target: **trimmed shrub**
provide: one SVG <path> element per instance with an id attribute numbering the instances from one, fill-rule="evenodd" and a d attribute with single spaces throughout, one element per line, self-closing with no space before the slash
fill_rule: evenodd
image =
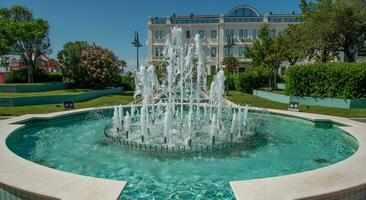
<path id="1" fill-rule="evenodd" d="M 344 63 L 328 63 L 324 64 L 315 64 L 294 66 L 289 68 L 286 73 L 286 93 L 293 96 L 308 96 L 312 97 L 335 98 L 351 99 L 360 98 L 366 98 L 366 64 Z"/>
<path id="2" fill-rule="evenodd" d="M 228 89 L 231 90 L 236 90 L 237 88 L 237 84 L 239 76 L 238 74 L 230 74 L 230 76 L 227 76 L 226 74 L 226 83 L 224 84 L 228 84 Z"/>
<path id="3" fill-rule="evenodd" d="M 135 83 L 134 78 L 132 74 L 133 73 L 129 73 L 127 74 L 122 76 L 121 81 L 121 85 L 124 89 L 124 91 L 133 91 L 135 88 Z"/>
<path id="4" fill-rule="evenodd" d="M 240 74 L 238 78 L 237 85 L 237 89 L 245 93 L 252 93 L 254 89 L 255 89 L 268 86 L 269 79 L 271 79 L 271 72 L 268 68 L 260 66 L 254 68 L 247 72 Z"/>
<path id="5" fill-rule="evenodd" d="M 62 82 L 63 80 L 62 74 L 61 73 L 57 73 L 51 72 L 53 73 L 48 73 L 45 71 L 41 69 L 37 69 L 33 71 L 33 74 L 34 82 Z M 27 83 L 28 81 L 28 70 L 25 68 L 15 71 L 11 72 L 6 75 L 6 83 Z"/>

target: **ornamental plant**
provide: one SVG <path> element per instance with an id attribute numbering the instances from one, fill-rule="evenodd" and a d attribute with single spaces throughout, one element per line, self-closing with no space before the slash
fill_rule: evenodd
<path id="1" fill-rule="evenodd" d="M 366 65 L 361 63 L 357 64 L 341 63 L 334 64 L 329 63 L 327 64 L 317 64 L 294 66 L 289 68 L 286 72 L 286 89 L 288 94 L 294 96 L 304 96 L 330 98 L 355 99 L 366 98 Z"/>
<path id="2" fill-rule="evenodd" d="M 94 44 L 91 45 L 85 42 L 79 42 L 72 42 L 65 44 L 64 49 L 58 53 L 58 57 L 60 62 L 63 66 L 63 72 L 64 76 L 72 80 L 78 87 L 87 88 L 97 89 L 101 89 L 112 86 L 115 86 L 121 82 L 121 78 L 120 73 L 124 65 L 124 61 L 118 59 L 118 58 L 111 50 L 98 46 Z"/>

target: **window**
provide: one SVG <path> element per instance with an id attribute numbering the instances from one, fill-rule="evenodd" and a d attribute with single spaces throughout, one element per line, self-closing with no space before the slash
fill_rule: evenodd
<path id="1" fill-rule="evenodd" d="M 200 35 L 200 39 L 203 39 L 205 36 L 205 31 L 203 30 L 199 30 L 198 33 Z"/>
<path id="2" fill-rule="evenodd" d="M 191 38 L 191 32 L 190 31 L 186 31 L 186 38 Z"/>
<path id="3" fill-rule="evenodd" d="M 252 35 L 253 39 L 257 38 L 257 30 L 253 30 L 252 33 Z"/>
<path id="4" fill-rule="evenodd" d="M 211 57 L 216 57 L 217 52 L 217 48 L 215 47 L 211 47 Z"/>
<path id="5" fill-rule="evenodd" d="M 276 36 L 275 35 L 275 30 L 270 30 L 269 32 L 269 36 L 272 37 Z"/>
<path id="6" fill-rule="evenodd" d="M 239 71 L 238 69 L 239 73 L 244 73 L 246 70 L 246 68 L 244 67 L 239 67 Z"/>
<path id="7" fill-rule="evenodd" d="M 238 50 L 239 52 L 238 53 L 240 58 L 244 58 L 245 56 L 245 51 L 244 47 L 239 47 Z"/>
<path id="8" fill-rule="evenodd" d="M 216 71 L 216 66 L 214 65 L 212 65 L 210 66 L 211 70 L 210 68 L 211 75 L 215 73 Z"/>
<path id="9" fill-rule="evenodd" d="M 211 38 L 217 38 L 217 30 L 211 30 Z"/>
<path id="10" fill-rule="evenodd" d="M 248 38 L 248 30 L 244 30 L 244 36 L 243 34 L 244 38 Z"/>
<path id="11" fill-rule="evenodd" d="M 280 75 L 284 75 L 286 71 L 286 67 L 281 67 L 280 70 Z"/>
<path id="12" fill-rule="evenodd" d="M 225 57 L 232 56 L 233 56 L 233 49 L 228 47 L 225 47 L 224 49 L 224 53 Z"/>
<path id="13" fill-rule="evenodd" d="M 239 30 L 239 37 L 242 38 L 248 38 L 248 30 Z"/>
<path id="14" fill-rule="evenodd" d="M 155 39 L 164 39 L 164 31 L 155 31 L 155 37 L 154 35 Z"/>
<path id="15" fill-rule="evenodd" d="M 229 37 L 230 35 L 234 36 L 235 32 L 234 30 L 225 30 L 225 37 Z"/>
<path id="16" fill-rule="evenodd" d="M 163 48 L 161 47 L 156 47 L 155 50 L 155 57 L 163 57 Z"/>

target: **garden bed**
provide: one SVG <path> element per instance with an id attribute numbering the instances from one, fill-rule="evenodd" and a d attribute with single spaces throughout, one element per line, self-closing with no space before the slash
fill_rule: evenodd
<path id="1" fill-rule="evenodd" d="M 68 88 L 68 84 L 66 83 L 60 83 L 54 82 L 56 83 L 18 83 L 4 84 L 0 84 L 0 92 L 9 93 L 17 93 L 36 92 L 42 92 L 56 90 L 60 90 Z"/>
<path id="2" fill-rule="evenodd" d="M 328 98 L 309 97 L 289 96 L 284 94 L 280 94 L 272 92 L 260 90 L 253 90 L 253 95 L 257 96 L 274 101 L 287 104 L 291 101 L 298 102 L 302 105 L 324 106 L 328 107 L 341 108 L 351 109 L 352 108 L 366 108 L 366 99 L 350 99 Z"/>

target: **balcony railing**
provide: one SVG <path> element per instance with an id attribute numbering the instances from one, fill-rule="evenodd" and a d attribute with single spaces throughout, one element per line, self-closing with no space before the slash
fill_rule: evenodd
<path id="1" fill-rule="evenodd" d="M 263 22 L 263 17 L 225 17 L 224 20 L 224 22 Z"/>

